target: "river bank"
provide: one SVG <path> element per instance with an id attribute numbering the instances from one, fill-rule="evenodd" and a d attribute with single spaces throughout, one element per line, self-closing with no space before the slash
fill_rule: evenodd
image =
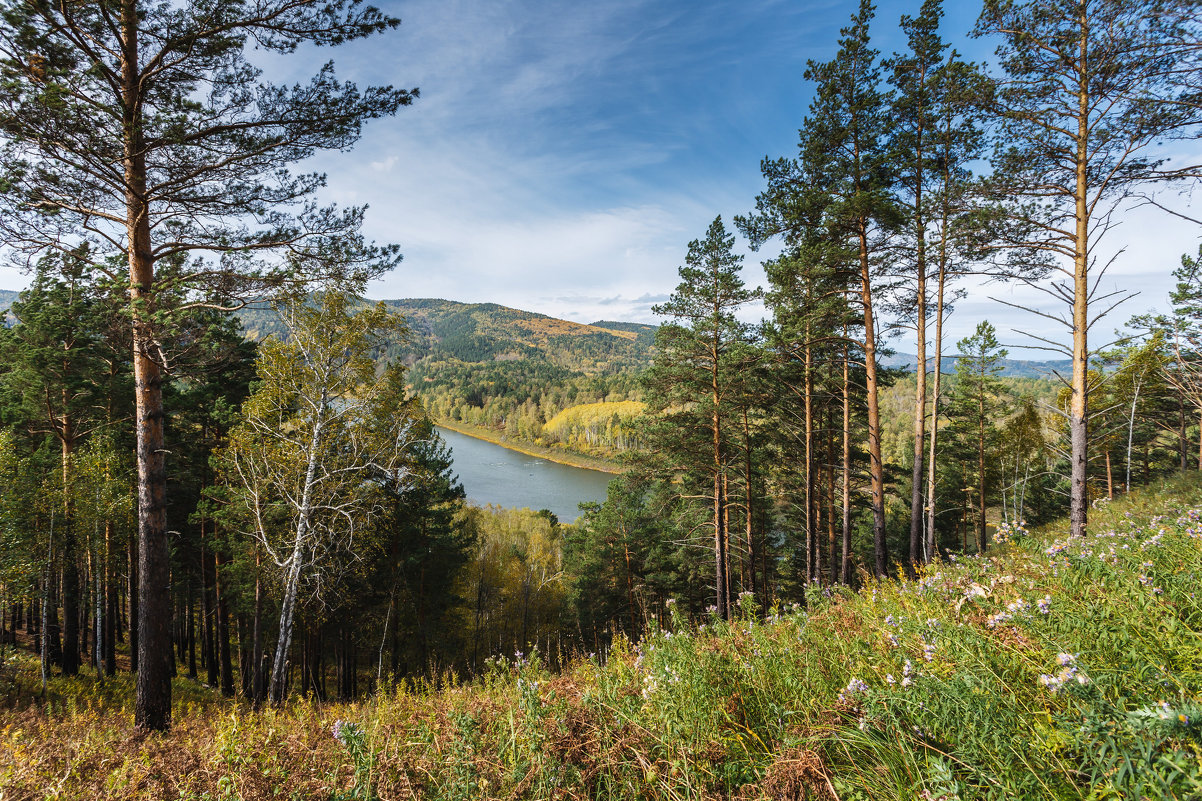
<path id="1" fill-rule="evenodd" d="M 516 443 L 505 438 L 503 433 L 487 428 L 456 421 L 440 419 L 434 422 L 437 426 L 520 453 L 564 465 L 603 472 L 616 475 L 624 472 L 625 466 L 617 462 L 529 443 Z"/>

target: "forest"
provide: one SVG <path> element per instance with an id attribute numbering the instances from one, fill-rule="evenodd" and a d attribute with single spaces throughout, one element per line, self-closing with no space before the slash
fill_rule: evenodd
<path id="1" fill-rule="evenodd" d="M 1194 2 L 985 2 L 973 34 L 997 49 L 988 66 L 964 60 L 944 37 L 941 0 L 924 0 L 898 22 L 906 47 L 888 55 L 873 48 L 874 3 L 861 0 L 829 61 L 811 61 L 805 77 L 815 91 L 793 155 L 764 157 L 761 193 L 729 225 L 719 216 L 685 248 L 677 288 L 655 310 L 660 326 L 600 321 L 588 327 L 492 304 L 365 300 L 369 281 L 398 266 L 401 249 L 365 238 L 362 208 L 319 205 L 324 176 L 296 171 L 315 152 L 350 149 L 367 122 L 401 113 L 419 90 L 355 86 L 323 66 L 308 84 L 270 85 L 246 54 L 253 46 L 284 55 L 305 44 L 338 46 L 395 28 L 399 21 L 359 2 L 47 4 L 0 2 L 0 238 L 29 277 L 0 326 L 0 664 L 37 664 L 36 673 L 0 670 L 0 683 L 14 704 L 89 681 L 132 689 L 132 723 L 140 732 L 170 730 L 182 680 L 267 711 L 299 700 L 374 698 L 390 688 L 494 678 L 503 663 L 565 671 L 582 658 L 621 665 L 633 643 L 693 624 L 729 632 L 821 608 L 895 581 L 924 581 L 958 560 L 985 558 L 1065 515 L 1073 548 L 1092 533 L 1094 512 L 1180 472 L 1202 470 L 1202 252 L 1183 255 L 1162 311 L 1129 312 L 1103 282 L 1106 253 L 1123 249 L 1121 218 L 1136 202 L 1160 204 L 1195 185 L 1202 165 L 1168 158 L 1168 146 L 1195 147 L 1202 119 L 1199 23 Z M 470 506 L 434 424 L 442 419 L 502 430 L 513 439 L 579 450 L 621 463 L 607 496 L 569 526 L 547 511 Z M 1063 325 L 1061 339 L 1035 338 L 1060 368 L 1045 378 L 1002 376 L 1009 353 L 988 319 L 955 343 L 943 335 L 949 312 L 978 277 L 1040 288 L 1057 305 L 1028 311 Z M 773 247 L 763 288 L 744 283 L 736 232 L 755 249 Z M 913 369 L 887 367 L 891 347 L 915 353 Z M 768 316 L 750 325 L 741 312 L 761 300 Z"/>

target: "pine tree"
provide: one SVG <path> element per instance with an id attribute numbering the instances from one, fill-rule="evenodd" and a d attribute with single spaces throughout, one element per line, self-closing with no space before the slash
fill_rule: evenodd
<path id="1" fill-rule="evenodd" d="M 733 252 L 734 240 L 718 217 L 709 226 L 705 239 L 690 242 L 685 265 L 678 270 L 682 280 L 668 302 L 653 307 L 655 313 L 672 321 L 660 327 L 655 338 L 660 352 L 646 378 L 648 411 L 655 416 L 655 427 L 650 436 L 649 448 L 669 455 L 674 468 L 686 469 L 704 462 L 714 546 L 717 615 L 727 620 L 731 614 L 726 489 L 732 451 L 728 430 L 732 408 L 743 388 L 743 378 L 757 354 L 744 352 L 736 358 L 736 346 L 750 341 L 749 327 L 737 319 L 736 312 L 759 295 L 758 290 L 747 290 L 739 274 L 743 258 Z"/>
<path id="2" fill-rule="evenodd" d="M 869 466 L 875 574 L 886 575 L 888 566 L 884 505 L 885 469 L 882 461 L 876 304 L 879 280 L 879 251 L 884 239 L 897 224 L 899 216 L 893 192 L 894 177 L 887 148 L 891 125 L 887 95 L 881 91 L 881 71 L 876 51 L 870 47 L 869 26 L 874 13 L 871 1 L 862 0 L 858 12 L 841 32 L 840 49 L 830 62 L 809 64 L 805 77 L 817 84 L 815 98 L 801 130 L 798 159 L 764 160 L 762 168 L 769 187 L 757 198 L 757 211 L 740 223 L 756 245 L 778 234 L 795 244 L 802 242 L 804 230 L 820 225 L 829 263 L 841 265 L 840 273 L 848 282 L 844 290 L 857 298 L 865 368 Z"/>
<path id="3" fill-rule="evenodd" d="M 136 393 L 139 491 L 140 627 L 135 726 L 161 730 L 170 726 L 170 613 L 162 391 L 163 367 L 155 346 L 178 306 L 171 303 L 199 286 L 216 289 L 223 300 L 233 301 L 306 273 L 349 273 L 361 278 L 396 261 L 396 250 L 368 247 L 358 233 L 363 209 L 319 208 L 311 198 L 325 180 L 320 174 L 291 175 L 286 168 L 322 149 L 347 149 L 358 137 L 364 120 L 392 114 L 416 93 L 339 82 L 328 62 L 309 83 L 290 87 L 270 85 L 245 55 L 252 48 L 286 54 L 304 45 L 336 45 L 394 28 L 397 21 L 353 0 L 323 0 L 154 3 L 136 0 L 60 3 L 7 0 L 0 7 L 0 135 L 4 136 L 0 173 L 0 229 L 10 247 L 31 256 L 84 241 L 93 243 L 100 269 L 115 250 L 127 267 Z M 176 278 L 184 291 L 175 294 L 156 269 L 166 259 L 207 254 L 212 261 L 193 260 Z"/>
<path id="4" fill-rule="evenodd" d="M 105 423 L 94 411 L 102 405 L 104 388 L 96 381 L 102 373 L 94 348 L 101 335 L 103 309 L 96 304 L 94 275 L 86 247 L 76 252 L 48 255 L 39 261 L 32 284 L 11 307 L 16 323 L 6 334 L 3 354 L 9 365 L 4 390 L 22 401 L 24 422 L 32 432 L 51 434 L 59 448 L 61 507 L 57 525 L 62 556 L 63 647 L 62 669 L 65 675 L 75 675 L 80 669 L 80 558 L 75 511 L 75 453 L 94 428 Z"/>
<path id="5" fill-rule="evenodd" d="M 1154 152 L 1163 142 L 1196 137 L 1202 118 L 1197 91 L 1201 51 L 1197 46 L 1199 25 L 1194 4 L 1157 0 L 986 0 L 974 33 L 998 37 L 997 60 L 1002 72 L 986 107 L 995 117 L 997 145 L 990 191 L 1007 203 L 1007 223 L 995 248 L 1013 256 L 1012 266 L 1034 281 L 1032 267 L 1042 264 L 1057 278 L 1050 292 L 1071 309 L 1066 325 L 1072 334 L 1072 346 L 1065 349 L 1073 364 L 1068 414 L 1071 446 L 1070 525 L 1074 536 L 1086 534 L 1087 505 L 1089 329 L 1100 316 L 1089 304 L 1099 275 L 1093 264 L 1102 237 L 1117 220 L 1115 214 L 1132 195 L 1146 194 L 1155 182 L 1196 177 L 1197 165 L 1171 165 Z"/>
<path id="6" fill-rule="evenodd" d="M 977 500 L 977 540 L 978 552 L 984 552 L 987 546 L 986 509 L 996 465 L 991 461 L 987 462 L 986 455 L 996 447 L 998 430 L 996 419 L 1004 407 L 1005 388 L 999 377 L 1007 351 L 998 344 L 994 327 L 987 321 L 982 321 L 971 336 L 957 342 L 959 353 L 956 364 L 955 389 L 949 415 L 955 422 L 962 440 L 971 442 L 970 450 L 976 458 L 976 478 L 973 497 Z"/>

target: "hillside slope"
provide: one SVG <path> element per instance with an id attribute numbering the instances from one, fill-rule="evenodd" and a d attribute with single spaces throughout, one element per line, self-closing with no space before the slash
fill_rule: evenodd
<path id="1" fill-rule="evenodd" d="M 52 680 L 47 701 L 34 707 L 39 667 L 31 652 L 10 661 L 10 709 L 0 713 L 0 784 L 15 798 L 38 798 L 51 786 L 59 797 L 110 799 L 300 797 L 474 799 L 961 799 L 1182 799 L 1202 797 L 1202 605 L 1197 596 L 1202 570 L 1202 485 L 1193 473 L 1093 511 L 1090 538 L 1066 539 L 1062 524 L 1031 536 L 1021 532 L 986 556 L 933 565 L 915 581 L 868 582 L 859 593 L 824 589 L 811 594 L 809 608 L 776 609 L 761 617 L 748 597 L 737 621 L 691 624 L 668 609 L 666 626 L 638 644 L 616 641 L 604 661 L 589 653 L 560 676 L 545 672 L 537 655 L 492 663 L 487 674 L 468 686 L 452 682 L 393 688 L 359 704 L 321 705 L 299 701 L 281 709 L 254 711 L 180 677 L 177 682 L 174 730 L 158 738 L 130 738 L 129 678 Z"/>
<path id="2" fill-rule="evenodd" d="M 439 299 L 395 299 L 383 301 L 390 309 L 404 316 L 409 326 L 409 340 L 397 344 L 393 355 L 400 355 L 410 363 L 426 358 L 472 363 L 537 359 L 556 366 L 592 373 L 639 367 L 649 363 L 655 327 L 639 324 L 615 323 L 582 324 L 490 303 L 469 304 Z M 270 310 L 258 306 L 238 313 L 247 334 L 255 338 L 280 333 L 280 325 Z"/>

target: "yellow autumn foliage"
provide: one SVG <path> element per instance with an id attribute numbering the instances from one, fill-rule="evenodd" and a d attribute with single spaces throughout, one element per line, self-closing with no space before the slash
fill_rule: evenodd
<path id="1" fill-rule="evenodd" d="M 638 401 L 622 401 L 618 402 L 599 402 L 576 405 L 563 410 L 547 421 L 543 428 L 543 435 L 573 448 L 597 452 L 615 452 L 639 447 L 638 436 L 635 421 L 644 414 L 645 404 Z"/>

